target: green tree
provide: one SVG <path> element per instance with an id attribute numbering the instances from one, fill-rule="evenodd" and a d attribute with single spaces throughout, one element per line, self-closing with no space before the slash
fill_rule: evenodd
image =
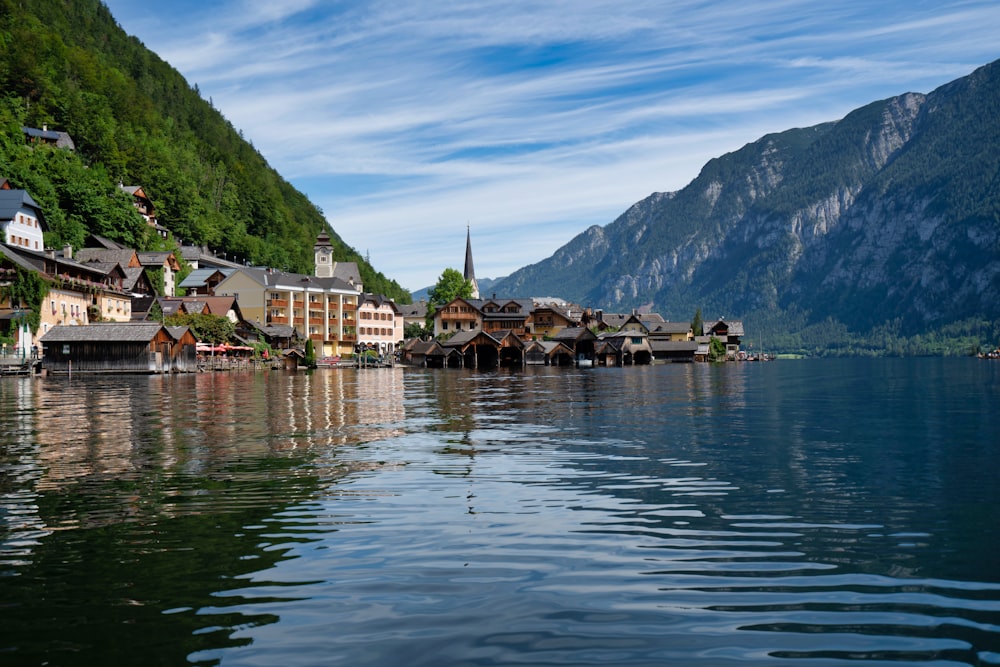
<path id="1" fill-rule="evenodd" d="M 164 323 L 169 326 L 188 326 L 199 341 L 215 344 L 227 342 L 231 339 L 235 332 L 235 324 L 226 317 L 209 314 L 195 313 L 189 314 L 181 313 L 166 317 Z"/>
<path id="2" fill-rule="evenodd" d="M 428 329 L 421 323 L 412 322 L 404 326 L 404 339 L 419 338 L 429 333 Z"/>
<path id="3" fill-rule="evenodd" d="M 710 340 L 709 353 L 710 360 L 715 361 L 722 361 L 726 359 L 726 346 L 721 340 L 713 336 Z"/>
<path id="4" fill-rule="evenodd" d="M 317 364 L 316 355 L 312 338 L 308 338 L 305 345 L 304 364 L 307 368 L 316 368 Z"/>
<path id="5" fill-rule="evenodd" d="M 699 336 L 702 335 L 703 322 L 701 310 L 702 309 L 698 308 L 695 313 L 691 325 L 692 331 L 695 336 Z"/>
<path id="6" fill-rule="evenodd" d="M 470 298 L 472 293 L 472 284 L 464 278 L 463 274 L 453 268 L 445 268 L 434 287 L 430 291 L 428 295 L 428 306 L 426 320 L 426 328 L 432 331 L 434 315 L 439 307 L 450 302 L 456 298 Z"/>

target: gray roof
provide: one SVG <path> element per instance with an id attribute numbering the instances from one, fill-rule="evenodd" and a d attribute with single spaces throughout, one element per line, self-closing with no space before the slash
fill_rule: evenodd
<path id="1" fill-rule="evenodd" d="M 472 341 L 477 336 L 481 334 L 490 336 L 479 330 L 474 329 L 455 333 L 451 338 L 441 343 L 445 347 L 458 347 L 466 344 Z"/>
<path id="2" fill-rule="evenodd" d="M 551 335 L 552 340 L 561 341 L 577 341 L 583 338 L 597 339 L 597 337 L 588 329 L 583 327 L 569 327 L 561 330 L 552 336 Z"/>
<path id="3" fill-rule="evenodd" d="M 143 251 L 137 253 L 140 263 L 144 266 L 162 267 L 167 261 L 172 252 L 168 251 Z"/>
<path id="4" fill-rule="evenodd" d="M 684 334 L 690 331 L 691 327 L 690 323 L 684 322 L 663 322 L 661 323 L 655 324 L 651 323 L 646 325 L 651 334 L 661 333 L 672 334 Z"/>
<path id="5" fill-rule="evenodd" d="M 150 342 L 164 326 L 159 323 L 142 323 L 95 323 L 82 326 L 60 325 L 55 326 L 39 339 L 46 343 L 106 341 L 106 342 Z"/>
<path id="6" fill-rule="evenodd" d="M 75 145 L 72 139 L 68 133 L 64 132 L 49 130 L 47 128 L 41 129 L 26 127 L 21 128 L 26 136 L 52 142 L 58 147 L 63 148 L 68 148 L 75 151 Z"/>
<path id="7" fill-rule="evenodd" d="M 18 211 L 24 207 L 33 209 L 37 215 L 41 224 L 45 227 L 44 217 L 40 206 L 30 195 L 26 190 L 11 190 L 0 190 L 0 221 L 4 221 L 13 220 Z"/>
<path id="8" fill-rule="evenodd" d="M 426 317 L 428 305 L 426 301 L 419 301 L 412 304 L 397 304 L 397 309 L 404 318 L 408 317 L 415 318 L 417 317 L 422 318 Z"/>
<path id="9" fill-rule="evenodd" d="M 73 253 L 75 260 L 81 263 L 111 264 L 118 263 L 124 268 L 128 266 L 132 258 L 136 254 L 134 250 L 126 248 L 113 249 L 105 248 L 82 248 Z"/>
<path id="10" fill-rule="evenodd" d="M 357 292 L 356 286 L 352 285 L 337 277 L 323 278 L 301 274 L 281 272 L 277 270 L 253 267 L 238 267 L 236 270 L 249 277 L 262 286 L 283 289 L 317 288 L 321 290 L 338 289 Z"/>
<path id="11" fill-rule="evenodd" d="M 209 277 L 218 272 L 227 277 L 233 274 L 238 269 L 232 268 L 222 268 L 211 267 L 207 268 L 201 268 L 193 270 L 178 286 L 183 288 L 194 287 L 201 287 L 205 285 Z"/>
<path id="12" fill-rule="evenodd" d="M 734 320 L 728 321 L 723 318 L 715 321 L 703 321 L 703 335 L 709 335 L 714 327 L 721 323 L 727 325 L 728 329 L 728 335 L 733 336 L 744 336 L 744 328 L 742 320 Z"/>
<path id="13" fill-rule="evenodd" d="M 19 253 L 13 251 L 10 247 L 5 244 L 0 243 L 0 255 L 22 268 L 31 271 L 38 271 L 41 269 Z"/>

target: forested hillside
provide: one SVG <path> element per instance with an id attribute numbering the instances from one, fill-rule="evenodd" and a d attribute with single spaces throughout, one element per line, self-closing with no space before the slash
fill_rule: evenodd
<path id="1" fill-rule="evenodd" d="M 322 212 L 271 168 L 257 150 L 173 68 L 123 31 L 100 0 L 0 0 L 0 174 L 15 187 L 27 189 L 43 208 L 51 228 L 46 243 L 57 248 L 66 243 L 79 247 L 88 232 L 95 232 L 146 250 L 157 245 L 116 185 L 142 185 L 154 201 L 159 221 L 186 244 L 208 245 L 242 261 L 311 274 L 314 243 L 320 230 L 330 231 L 336 260 L 358 262 L 366 289 L 409 302 L 409 293 L 375 270 L 328 226 Z M 76 152 L 27 148 L 20 126 L 66 131 L 76 143 Z"/>

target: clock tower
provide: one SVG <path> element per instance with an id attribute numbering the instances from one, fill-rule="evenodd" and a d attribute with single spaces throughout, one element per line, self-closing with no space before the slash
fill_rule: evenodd
<path id="1" fill-rule="evenodd" d="M 333 277 L 335 264 L 332 254 L 333 250 L 329 236 L 324 230 L 318 236 L 314 246 L 314 272 L 316 277 L 325 278 Z"/>

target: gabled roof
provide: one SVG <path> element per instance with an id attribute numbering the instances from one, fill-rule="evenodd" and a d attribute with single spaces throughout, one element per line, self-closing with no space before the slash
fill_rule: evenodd
<path id="1" fill-rule="evenodd" d="M 106 342 L 148 342 L 154 339 L 163 327 L 160 323 L 94 323 L 84 326 L 56 325 L 39 339 L 46 343 L 81 342 L 101 341 Z"/>
<path id="2" fill-rule="evenodd" d="M 39 271 L 41 269 L 18 252 L 14 252 L 7 244 L 0 243 L 0 255 L 21 268 L 30 271 Z"/>
<path id="3" fill-rule="evenodd" d="M 536 340 L 525 345 L 525 350 L 528 351 L 539 349 L 547 356 L 551 356 L 558 353 L 573 354 L 573 350 L 563 342 L 551 340 Z"/>
<path id="4" fill-rule="evenodd" d="M 442 342 L 442 346 L 447 348 L 452 347 L 459 347 L 467 344 L 473 341 L 477 336 L 481 335 L 490 336 L 478 330 L 472 329 L 474 330 L 461 331 L 456 333 L 447 340 Z"/>
<path id="5" fill-rule="evenodd" d="M 167 333 L 176 341 L 180 341 L 187 332 L 190 331 L 190 328 L 186 326 L 165 326 Z"/>
<path id="6" fill-rule="evenodd" d="M 68 133 L 64 132 L 49 130 L 45 126 L 41 129 L 26 127 L 22 127 L 22 132 L 31 139 L 40 139 L 44 141 L 54 143 L 57 147 L 75 150 L 75 145 L 72 139 Z"/>
<path id="7" fill-rule="evenodd" d="M 114 249 L 101 247 L 102 248 L 82 248 L 74 252 L 74 259 L 80 263 L 93 264 L 120 264 L 123 268 L 127 268 L 131 266 L 136 258 L 137 253 L 132 249 L 122 247 Z"/>
<path id="8" fill-rule="evenodd" d="M 721 317 L 720 319 L 713 322 L 703 321 L 703 335 L 709 335 L 714 330 L 724 325 L 728 330 L 728 335 L 733 336 L 744 336 L 744 330 L 743 321 L 735 320 L 728 321 Z"/>
<path id="9" fill-rule="evenodd" d="M 131 290 L 135 287 L 139 280 L 144 274 L 144 269 L 141 267 L 129 267 L 124 268 L 125 278 L 123 282 L 123 287 L 127 290 Z"/>
<path id="10" fill-rule="evenodd" d="M 173 253 L 169 251 L 144 251 L 136 253 L 140 262 L 143 266 L 147 266 L 157 268 L 161 267 L 168 263 L 174 264 L 177 261 L 170 262 Z"/>
<path id="11" fill-rule="evenodd" d="M 444 349 L 438 341 L 434 340 L 425 341 L 415 338 L 413 344 L 408 348 L 413 355 L 435 356 L 436 355 L 441 355 L 445 353 Z"/>
<path id="12" fill-rule="evenodd" d="M 6 190 L 0 189 L 0 222 L 5 221 L 13 220 L 18 211 L 22 208 L 28 208 L 33 209 L 42 225 L 44 230 L 46 227 L 41 207 L 30 195 L 26 190 Z"/>
<path id="13" fill-rule="evenodd" d="M 587 328 L 581 327 L 568 327 L 559 331 L 552 336 L 552 340 L 559 341 L 571 341 L 575 342 L 584 339 L 596 340 L 597 336 Z"/>
<path id="14" fill-rule="evenodd" d="M 651 333 L 672 334 L 687 334 L 691 329 L 690 323 L 684 322 L 663 322 L 661 323 L 652 325 L 647 324 L 647 327 Z"/>
<path id="15" fill-rule="evenodd" d="M 205 286 L 209 278 L 217 273 L 221 274 L 224 278 L 233 274 L 238 269 L 232 268 L 221 268 L 210 267 L 206 268 L 201 268 L 193 270 L 178 286 L 184 288 L 194 287 L 195 288 Z"/>
<path id="16" fill-rule="evenodd" d="M 125 249 L 125 246 L 117 242 L 92 233 L 88 239 L 88 247 L 91 242 L 102 248 L 113 250 L 118 250 Z"/>
<path id="17" fill-rule="evenodd" d="M 426 317 L 428 305 L 426 301 L 421 301 L 411 304 L 397 304 L 397 308 L 399 312 L 404 318 L 408 317 L 413 318 L 422 318 Z"/>
<path id="18" fill-rule="evenodd" d="M 237 273 L 244 275 L 256 282 L 261 286 L 279 289 L 307 289 L 311 288 L 325 291 L 333 289 L 357 293 L 357 287 L 348 283 L 338 277 L 323 278 L 301 274 L 281 272 L 277 270 L 252 267 L 237 267 L 228 278 Z"/>
<path id="19" fill-rule="evenodd" d="M 378 308 L 384 305 L 389 305 L 397 315 L 400 311 L 399 308 L 392 299 L 383 295 L 368 293 L 364 293 L 360 298 L 359 306 L 363 303 L 372 303 L 377 308 Z"/>

